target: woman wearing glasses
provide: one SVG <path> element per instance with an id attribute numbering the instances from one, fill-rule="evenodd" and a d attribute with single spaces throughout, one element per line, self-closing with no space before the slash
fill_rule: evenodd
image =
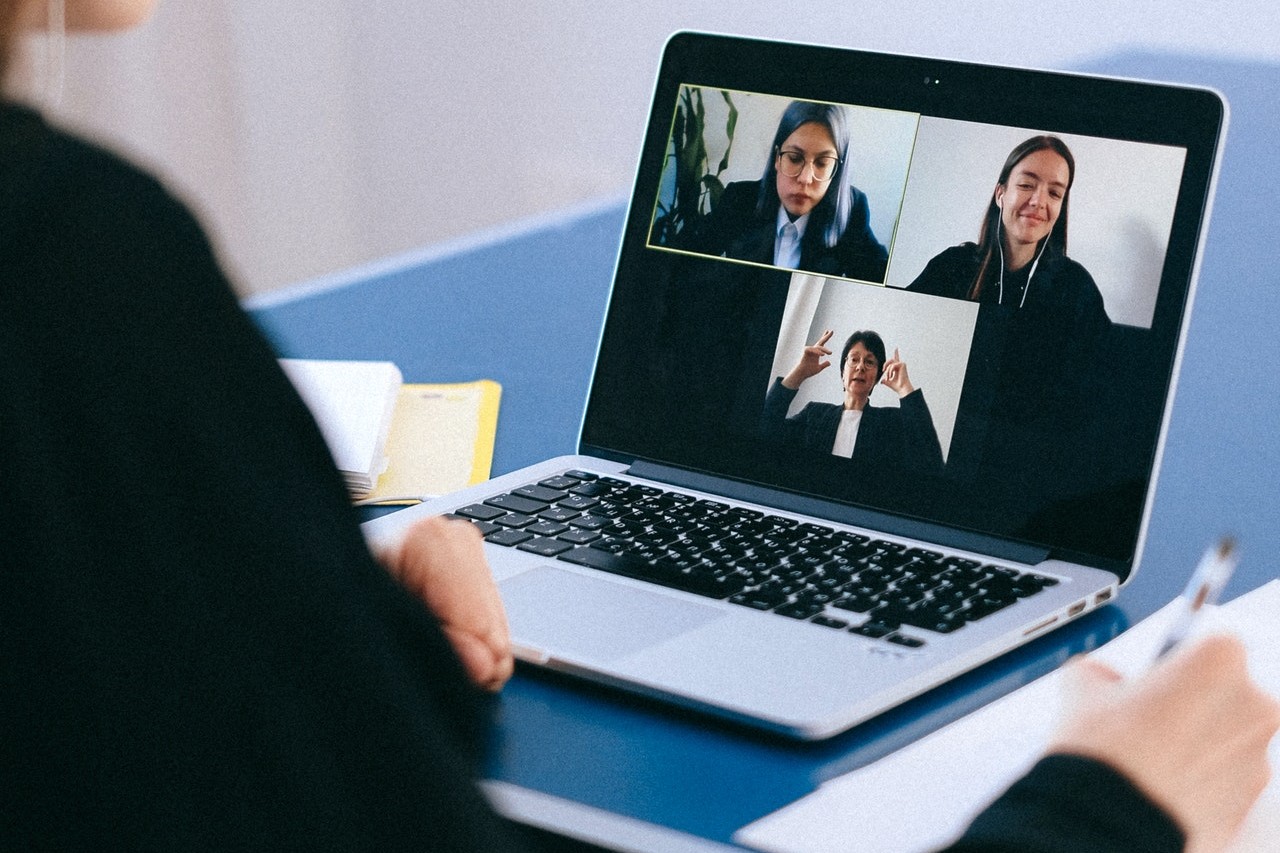
<path id="1" fill-rule="evenodd" d="M 876 238 L 870 226 L 867 196 L 848 182 L 849 115 L 843 106 L 794 100 L 784 111 L 773 140 L 770 157 L 760 181 L 730 182 L 695 235 L 690 250 L 825 275 L 849 277 L 878 283 L 884 280 L 887 258 L 886 249 Z"/>
<path id="2" fill-rule="evenodd" d="M 801 385 L 829 367 L 831 330 L 826 330 L 816 343 L 805 348 L 799 361 L 785 377 L 776 377 L 766 397 L 762 426 L 767 437 L 843 457 L 873 467 L 905 468 L 924 473 L 940 473 L 943 463 L 939 440 L 922 391 L 914 387 L 908 375 L 907 366 L 895 350 L 892 358 L 886 358 L 886 348 L 879 334 L 873 331 L 856 331 L 844 343 L 840 359 L 841 381 L 844 394 L 842 404 L 810 402 L 793 417 L 786 414 Z M 899 396 L 899 408 L 869 406 L 869 399 L 877 384 L 883 384 Z"/>

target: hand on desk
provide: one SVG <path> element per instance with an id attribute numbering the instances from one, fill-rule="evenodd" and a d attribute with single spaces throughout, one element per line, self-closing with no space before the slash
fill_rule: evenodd
<path id="1" fill-rule="evenodd" d="M 480 534 L 468 522 L 430 516 L 409 528 L 398 548 L 381 553 L 380 559 L 390 572 L 411 592 L 420 598 L 435 615 L 472 681 L 490 691 L 498 691 L 512 675 L 514 664 L 505 611 L 482 550 Z"/>
<path id="2" fill-rule="evenodd" d="M 1269 780 L 1268 744 L 1280 726 L 1280 704 L 1257 688 L 1248 676 L 1243 646 L 1233 638 L 1213 636 L 1174 652 L 1141 678 L 1126 681 L 1105 665 L 1086 658 L 1069 664 L 1069 717 L 1057 734 L 1049 751 L 1083 755 L 1107 763 L 1124 774 L 1173 818 L 1187 836 L 1187 851 L 1218 851 L 1228 842 Z"/>

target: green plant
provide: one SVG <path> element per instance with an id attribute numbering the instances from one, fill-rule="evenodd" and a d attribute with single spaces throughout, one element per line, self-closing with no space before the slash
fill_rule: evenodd
<path id="1" fill-rule="evenodd" d="M 659 198 L 651 239 L 660 245 L 675 245 L 679 235 L 692 229 L 700 218 L 708 214 L 714 207 L 724 189 L 720 176 L 728 166 L 738 117 L 738 111 L 728 91 L 718 91 L 728 108 L 725 130 L 725 151 L 714 171 L 710 171 L 706 138 L 706 113 L 702 89 L 698 87 L 684 87 L 677 104 L 664 169 L 664 176 L 675 176 L 667 194 Z"/>

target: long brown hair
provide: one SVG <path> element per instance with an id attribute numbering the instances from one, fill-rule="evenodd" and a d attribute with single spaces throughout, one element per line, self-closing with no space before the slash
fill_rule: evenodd
<path id="1" fill-rule="evenodd" d="M 1075 160 L 1065 142 L 1054 136 L 1042 135 L 1029 138 L 1017 146 L 1010 152 L 999 175 L 997 184 L 1002 187 L 1006 185 L 1013 170 L 1020 161 L 1032 154 L 1042 150 L 1050 150 L 1062 156 L 1068 165 L 1069 175 L 1058 218 L 1050 234 L 1044 239 L 1060 253 L 1065 256 L 1067 249 L 1067 232 L 1070 189 L 1074 179 Z M 980 297 L 988 271 L 999 256 L 1000 250 L 998 225 L 1001 213 L 993 194 L 983 220 L 978 241 L 979 267 L 968 293 L 968 299 L 977 301 Z"/>

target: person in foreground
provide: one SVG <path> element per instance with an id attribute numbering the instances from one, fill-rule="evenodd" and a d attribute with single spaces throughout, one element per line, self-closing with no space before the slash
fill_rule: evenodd
<path id="1" fill-rule="evenodd" d="M 9 849 L 380 849 L 507 851 L 521 846 L 473 785 L 483 760 L 491 695 L 511 676 L 512 656 L 502 609 L 475 530 L 456 520 L 428 519 L 376 559 L 369 551 L 322 437 L 266 342 L 239 307 L 197 222 L 161 185 L 119 159 L 46 125 L 34 111 L 3 101 L 0 105 L 0 480 L 0 721 L 0 846 Z M 1191 646 L 1136 682 L 1121 682 L 1093 663 L 1078 664 L 1079 703 L 1049 757 L 977 820 L 956 850 L 1144 850 L 1219 849 L 1266 780 L 1265 747 L 1280 722 L 1280 710 L 1249 682 L 1239 644 L 1223 638 Z M 66 0 L 68 23 L 118 25 L 146 15 L 145 0 Z M 0 63 L 23 29 L 43 21 L 43 0 L 0 0 Z"/>

